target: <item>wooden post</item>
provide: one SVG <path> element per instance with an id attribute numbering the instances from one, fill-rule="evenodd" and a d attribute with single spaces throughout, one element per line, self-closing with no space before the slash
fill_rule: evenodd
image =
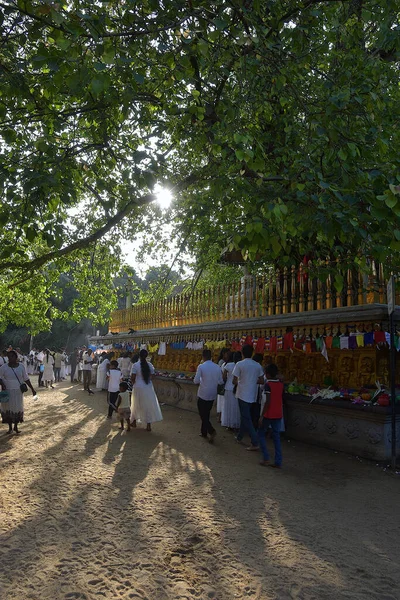
<path id="1" fill-rule="evenodd" d="M 270 273 L 268 289 L 268 314 L 269 316 L 275 314 L 274 293 L 274 277 L 273 273 Z"/>
<path id="2" fill-rule="evenodd" d="M 208 299 L 206 296 L 206 302 L 209 306 L 209 320 L 211 321 L 215 321 L 216 305 L 216 287 L 214 286 L 209 288 L 209 295 Z"/>
<path id="3" fill-rule="evenodd" d="M 290 288 L 291 296 L 291 304 L 290 309 L 292 313 L 297 312 L 297 308 L 296 289 L 296 269 L 295 265 L 292 265 L 291 270 L 291 290 Z"/>
<path id="4" fill-rule="evenodd" d="M 376 289 L 377 280 L 375 260 L 374 262 L 371 258 L 370 271 L 368 277 L 367 301 L 367 304 L 371 304 L 377 302 L 379 297 L 377 294 Z"/>
<path id="5" fill-rule="evenodd" d="M 281 273 L 280 270 L 276 270 L 275 275 L 276 297 L 276 310 L 275 314 L 281 314 L 282 312 L 282 294 L 280 277 Z"/>
<path id="6" fill-rule="evenodd" d="M 386 289 L 384 278 L 384 268 L 382 263 L 379 263 L 378 268 L 378 273 L 379 295 L 379 302 L 383 304 L 386 303 L 385 295 Z"/>
<path id="7" fill-rule="evenodd" d="M 317 310 L 322 310 L 323 306 L 322 299 L 322 282 L 320 278 L 318 276 L 317 281 L 317 297 L 316 306 Z"/>
<path id="8" fill-rule="evenodd" d="M 244 276 L 243 279 L 243 284 L 241 287 L 241 308 L 240 317 L 242 318 L 246 318 L 247 316 L 247 306 L 248 302 L 247 293 L 247 286 L 248 282 L 246 276 Z M 242 293 L 242 289 L 243 291 L 243 296 Z"/>
<path id="9" fill-rule="evenodd" d="M 263 275 L 261 279 L 261 283 L 262 287 L 261 292 L 261 316 L 265 316 L 267 313 L 267 283 L 265 275 Z"/>
<path id="10" fill-rule="evenodd" d="M 305 307 L 304 288 L 304 278 L 303 267 L 303 263 L 300 263 L 299 270 L 299 312 L 304 312 Z"/>
<path id="11" fill-rule="evenodd" d="M 310 311 L 314 310 L 314 298 L 313 281 L 311 278 L 311 268 L 312 264 L 310 260 L 307 266 L 308 270 L 308 275 L 307 279 L 308 285 L 307 310 Z"/>
<path id="12" fill-rule="evenodd" d="M 359 269 L 358 274 L 358 292 L 357 297 L 358 295 L 358 305 L 363 305 L 364 303 L 364 287 L 363 274 L 361 270 L 362 269 Z"/>
<path id="13" fill-rule="evenodd" d="M 283 272 L 283 296 L 282 313 L 287 315 L 288 311 L 288 270 L 286 266 L 285 265 Z"/>
<path id="14" fill-rule="evenodd" d="M 235 289 L 237 289 L 237 304 L 235 300 L 235 314 L 234 318 L 236 319 L 240 318 L 241 314 L 241 282 L 239 279 L 239 283 L 235 284 Z M 236 292 L 235 294 L 235 299 L 236 297 Z"/>
<path id="15" fill-rule="evenodd" d="M 255 317 L 259 317 L 260 315 L 260 305 L 259 307 L 260 299 L 260 295 L 261 277 L 257 276 L 255 279 L 255 294 L 253 310 L 253 316 Z"/>
<path id="16" fill-rule="evenodd" d="M 347 306 L 353 306 L 353 285 L 352 287 L 353 281 L 353 276 L 351 268 L 347 268 Z"/>

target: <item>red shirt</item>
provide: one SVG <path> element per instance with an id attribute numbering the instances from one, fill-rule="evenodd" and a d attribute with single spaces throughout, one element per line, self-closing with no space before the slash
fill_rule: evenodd
<path id="1" fill-rule="evenodd" d="M 270 396 L 270 401 L 268 405 L 264 410 L 263 415 L 264 418 L 273 419 L 278 419 L 282 418 L 283 414 L 283 395 L 284 385 L 281 381 L 277 380 L 268 380 L 265 386 L 265 390 Z"/>

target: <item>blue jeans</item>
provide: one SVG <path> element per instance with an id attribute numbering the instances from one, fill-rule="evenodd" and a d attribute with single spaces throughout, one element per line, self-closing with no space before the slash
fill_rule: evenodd
<path id="1" fill-rule="evenodd" d="M 240 399 L 238 399 L 240 414 L 241 415 L 240 428 L 237 437 L 238 441 L 242 440 L 244 434 L 247 430 L 251 439 L 251 444 L 254 446 L 258 446 L 258 440 L 256 431 L 254 427 L 252 419 L 251 408 L 252 404 L 244 401 Z"/>
<path id="2" fill-rule="evenodd" d="M 275 451 L 275 465 L 281 466 L 282 462 L 281 442 L 280 437 L 281 423 L 281 419 L 271 419 L 263 418 L 262 424 L 258 431 L 258 436 L 259 444 L 263 454 L 264 460 L 268 461 L 270 459 L 266 443 L 266 433 L 270 425 L 272 429 L 272 437 L 274 445 Z"/>

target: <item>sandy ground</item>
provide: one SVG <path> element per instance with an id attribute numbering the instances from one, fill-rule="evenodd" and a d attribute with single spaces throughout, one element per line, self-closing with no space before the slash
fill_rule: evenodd
<path id="1" fill-rule="evenodd" d="M 75 386 L 64 383 L 56 390 L 44 390 L 36 402 L 27 397 L 21 436 L 6 436 L 6 426 L 0 427 L 0 598 L 9 600 L 108 599 L 235 599 L 359 599 L 394 600 L 400 598 L 400 479 L 365 461 L 292 442 L 284 442 L 284 468 L 281 472 L 258 466 L 258 455 L 248 453 L 233 441 L 232 434 L 220 429 L 214 447 L 198 436 L 199 420 L 196 414 L 163 406 L 164 419 L 150 434 L 140 429 L 120 435 L 117 422 L 106 421 L 106 396 L 101 392 L 90 398 Z"/>

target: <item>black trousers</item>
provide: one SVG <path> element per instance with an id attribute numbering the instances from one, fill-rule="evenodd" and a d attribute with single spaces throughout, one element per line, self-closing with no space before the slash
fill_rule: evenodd
<path id="1" fill-rule="evenodd" d="M 202 422 L 201 427 L 201 435 L 204 437 L 215 432 L 215 430 L 210 422 L 210 413 L 213 406 L 214 401 L 204 400 L 198 397 L 198 411 Z"/>
<path id="2" fill-rule="evenodd" d="M 71 376 L 70 374 L 71 379 L 71 383 L 75 382 L 74 381 L 76 367 L 76 363 L 71 362 Z"/>
<path id="3" fill-rule="evenodd" d="M 84 390 L 88 390 L 90 389 L 91 377 L 92 372 L 88 370 L 82 370 L 83 378 L 83 382 Z"/>
<path id="4" fill-rule="evenodd" d="M 111 418 L 114 411 L 114 407 L 118 399 L 119 391 L 115 392 L 108 392 L 108 404 L 109 402 L 108 411 L 108 417 L 110 417 Z"/>

